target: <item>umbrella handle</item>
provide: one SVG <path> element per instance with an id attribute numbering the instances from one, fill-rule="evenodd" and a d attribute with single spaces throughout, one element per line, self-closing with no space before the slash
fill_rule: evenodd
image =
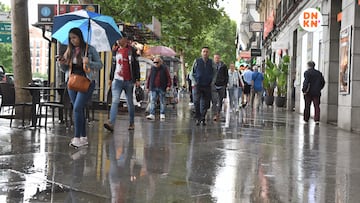
<path id="1" fill-rule="evenodd" d="M 83 63 L 83 71 L 84 69 L 85 73 L 89 73 L 91 71 L 90 67 L 87 67 L 87 64 Z M 88 43 L 86 43 L 85 55 L 83 56 L 87 57 L 88 47 Z"/>
<path id="2" fill-rule="evenodd" d="M 88 31 L 87 36 L 88 34 L 87 38 L 86 47 L 85 51 L 84 56 L 87 57 L 88 51 L 88 46 L 90 34 L 90 17 L 88 20 Z M 87 64 L 83 63 L 83 71 L 84 69 L 85 73 L 89 73 L 91 71 L 89 67 L 87 67 Z"/>

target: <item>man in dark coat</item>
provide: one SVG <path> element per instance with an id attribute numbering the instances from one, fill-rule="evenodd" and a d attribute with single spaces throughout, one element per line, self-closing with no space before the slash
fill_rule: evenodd
<path id="1" fill-rule="evenodd" d="M 220 60 L 220 55 L 215 53 L 214 58 L 214 62 L 216 66 L 216 77 L 215 82 L 212 87 L 212 105 L 213 119 L 214 121 L 218 121 L 220 119 L 220 115 L 222 108 L 223 103 L 223 99 L 226 98 L 226 90 L 229 77 L 228 72 L 227 66 L 221 61 Z"/>
<path id="2" fill-rule="evenodd" d="M 150 94 L 150 113 L 146 118 L 150 120 L 154 120 L 155 118 L 155 106 L 158 99 L 159 97 L 160 103 L 160 120 L 164 120 L 165 118 L 165 107 L 166 109 L 165 96 L 166 92 L 170 90 L 171 86 L 171 79 L 170 74 L 168 69 L 163 63 L 162 59 L 159 57 L 155 57 L 153 61 L 155 65 L 151 67 L 150 73 L 148 78 L 147 81 L 146 87 Z"/>
<path id="3" fill-rule="evenodd" d="M 196 59 L 193 64 L 189 77 L 191 79 L 193 95 L 195 110 L 196 125 L 200 125 L 201 122 L 203 125 L 207 125 L 205 119 L 207 111 L 210 107 L 211 95 L 211 86 L 212 86 L 216 76 L 216 69 L 215 64 L 209 57 L 209 47 L 203 47 L 201 51 L 201 58 Z"/>
<path id="4" fill-rule="evenodd" d="M 304 121 L 308 123 L 310 116 L 310 108 L 312 101 L 314 104 L 315 113 L 314 118 L 315 122 L 318 126 L 320 118 L 320 101 L 321 91 L 325 85 L 325 81 L 323 76 L 321 72 L 315 69 L 315 64 L 312 60 L 307 63 L 308 67 L 308 69 L 304 74 L 304 79 L 302 91 L 304 95 L 305 104 L 304 115 Z"/>

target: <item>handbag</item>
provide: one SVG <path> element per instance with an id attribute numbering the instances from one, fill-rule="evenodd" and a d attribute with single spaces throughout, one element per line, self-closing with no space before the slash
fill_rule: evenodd
<path id="1" fill-rule="evenodd" d="M 67 85 L 68 89 L 75 91 L 82 92 L 87 92 L 90 86 L 90 81 L 87 77 L 77 74 L 72 73 L 72 64 L 70 64 L 70 68 L 69 69 L 70 73 Z"/>

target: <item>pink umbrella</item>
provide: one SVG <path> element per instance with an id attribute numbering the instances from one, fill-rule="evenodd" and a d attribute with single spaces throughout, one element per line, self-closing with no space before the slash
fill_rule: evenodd
<path id="1" fill-rule="evenodd" d="M 168 56 L 176 56 L 176 52 L 172 49 L 168 47 L 164 46 L 154 46 L 149 48 L 148 48 L 145 53 L 149 55 L 153 55 Z"/>

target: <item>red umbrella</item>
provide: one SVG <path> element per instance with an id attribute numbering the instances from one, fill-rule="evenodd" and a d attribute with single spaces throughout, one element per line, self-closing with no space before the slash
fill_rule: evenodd
<path id="1" fill-rule="evenodd" d="M 145 52 L 145 54 L 152 55 L 169 56 L 176 56 L 176 52 L 172 49 L 168 47 L 164 46 L 155 46 L 148 48 Z"/>

